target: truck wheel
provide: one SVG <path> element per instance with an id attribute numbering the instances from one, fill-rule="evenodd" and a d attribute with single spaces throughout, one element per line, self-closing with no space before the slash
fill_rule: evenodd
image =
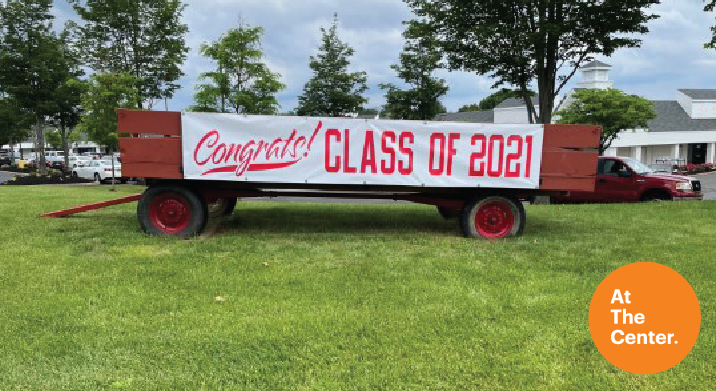
<path id="1" fill-rule="evenodd" d="M 660 190 L 652 190 L 647 192 L 641 197 L 641 201 L 649 202 L 650 201 L 668 201 L 672 200 L 672 196 L 668 192 Z"/>
<path id="2" fill-rule="evenodd" d="M 461 211 L 448 208 L 442 206 L 438 206 L 437 208 L 440 215 L 446 220 L 448 220 L 460 217 L 461 213 Z"/>
<path id="3" fill-rule="evenodd" d="M 522 203 L 515 198 L 510 198 L 502 196 L 487 196 L 480 197 L 467 204 L 462 211 L 461 224 L 464 236 L 468 238 L 497 239 L 516 237 L 520 236 L 524 230 L 526 219 L 526 215 Z"/>
<path id="4" fill-rule="evenodd" d="M 202 199 L 193 192 L 187 189 L 179 187 L 153 187 L 144 192 L 137 208 L 138 217 L 141 227 L 146 233 L 163 237 L 190 238 L 201 234 L 206 224 L 208 216 L 207 208 Z"/>

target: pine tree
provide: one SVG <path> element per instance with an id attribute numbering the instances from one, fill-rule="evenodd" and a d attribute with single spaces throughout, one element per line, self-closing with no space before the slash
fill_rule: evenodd
<path id="1" fill-rule="evenodd" d="M 216 62 L 218 68 L 213 71 L 203 73 L 199 78 L 209 82 L 197 85 L 197 92 L 194 97 L 196 104 L 189 109 L 193 111 L 218 112 L 227 112 L 229 107 L 237 113 L 256 114 L 275 114 L 280 106 L 275 94 L 286 86 L 280 82 L 280 75 L 270 71 L 268 67 L 263 61 L 263 53 L 260 46 L 260 41 L 264 30 L 260 27 L 253 27 L 241 25 L 237 28 L 230 30 L 217 41 L 201 45 L 200 53 Z"/>
<path id="2" fill-rule="evenodd" d="M 310 56 L 310 67 L 314 74 L 312 78 L 305 85 L 303 94 L 299 97 L 299 104 L 296 113 L 301 116 L 341 116 L 347 113 L 358 112 L 367 101 L 363 94 L 367 89 L 367 77 L 365 72 L 348 72 L 349 59 L 354 53 L 353 49 L 341 41 L 337 34 L 338 22 L 336 13 L 332 27 L 327 31 L 321 27 L 322 37 L 322 43 L 317 56 Z"/>
<path id="3" fill-rule="evenodd" d="M 433 72 L 440 67 L 441 53 L 435 48 L 435 40 L 430 36 L 419 39 L 416 31 L 417 25 L 410 25 L 403 35 L 406 39 L 406 43 L 400 56 L 400 64 L 390 66 L 397 72 L 399 77 L 413 88 L 402 90 L 392 84 L 381 84 L 380 88 L 388 90 L 386 94 L 386 111 L 390 114 L 391 118 L 415 120 L 431 120 L 438 114 L 446 111 L 439 98 L 445 95 L 449 89 L 444 80 L 432 77 Z"/>

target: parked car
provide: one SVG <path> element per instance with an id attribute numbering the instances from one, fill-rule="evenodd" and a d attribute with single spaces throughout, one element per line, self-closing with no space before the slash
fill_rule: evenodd
<path id="1" fill-rule="evenodd" d="M 45 151 L 45 157 L 46 165 L 51 168 L 60 169 L 64 169 L 64 162 L 65 156 L 64 151 Z"/>
<path id="2" fill-rule="evenodd" d="M 112 160 L 91 160 L 87 164 L 79 165 L 72 170 L 72 176 L 88 179 L 92 179 L 99 182 L 104 182 L 112 179 Z M 126 183 L 127 179 L 121 176 L 121 164 L 114 162 L 114 179 L 119 181 L 122 183 Z"/>
<path id="3" fill-rule="evenodd" d="M 90 157 L 91 159 L 96 160 L 100 159 L 102 156 L 102 154 L 97 152 L 85 152 L 80 155 L 83 156 Z"/>
<path id="4" fill-rule="evenodd" d="M 92 160 L 92 158 L 88 156 L 76 156 L 74 155 L 69 157 L 69 163 L 71 168 L 75 168 L 79 166 L 80 165 L 85 165 L 89 164 Z"/>
<path id="5" fill-rule="evenodd" d="M 12 165 L 12 160 L 11 153 L 9 152 L 0 152 L 0 166 L 8 165 Z"/>
<path id="6" fill-rule="evenodd" d="M 632 202 L 662 200 L 702 200 L 703 196 L 700 181 L 691 177 L 658 172 L 637 160 L 624 157 L 599 157 L 598 170 L 594 192 L 572 192 L 564 196 L 555 196 L 552 200 L 556 202 L 579 202 L 612 203 Z"/>

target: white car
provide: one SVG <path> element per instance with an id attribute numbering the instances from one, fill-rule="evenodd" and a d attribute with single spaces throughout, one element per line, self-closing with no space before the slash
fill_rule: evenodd
<path id="1" fill-rule="evenodd" d="M 72 175 L 73 177 L 77 177 L 94 180 L 98 182 L 102 182 L 112 179 L 112 160 L 92 160 L 85 164 L 79 165 L 75 168 L 73 168 Z M 114 179 L 119 181 L 122 183 L 126 183 L 127 179 L 122 177 L 121 172 L 121 164 L 114 162 Z"/>
<path id="2" fill-rule="evenodd" d="M 75 168 L 81 165 L 88 165 L 92 160 L 92 158 L 88 156 L 76 156 L 74 155 L 69 157 L 69 161 L 70 167 Z"/>

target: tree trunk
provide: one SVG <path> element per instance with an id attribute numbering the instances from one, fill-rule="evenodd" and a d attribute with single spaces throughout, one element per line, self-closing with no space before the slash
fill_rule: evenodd
<path id="1" fill-rule="evenodd" d="M 552 112 L 554 104 L 554 97 L 552 93 L 547 92 L 544 96 L 540 94 L 540 119 L 542 124 L 551 124 L 552 118 Z"/>
<path id="2" fill-rule="evenodd" d="M 535 110 L 534 103 L 532 100 L 527 87 L 526 81 L 522 80 L 520 83 L 520 87 L 523 99 L 527 107 L 528 113 L 528 119 L 530 124 L 536 123 L 535 114 Z"/>
<path id="3" fill-rule="evenodd" d="M 114 151 L 113 147 L 109 146 L 109 152 L 112 165 L 112 186 L 111 191 L 114 192 L 116 191 L 115 183 L 116 185 L 115 176 L 115 170 Z"/>
<path id="4" fill-rule="evenodd" d="M 42 117 L 38 114 L 36 117 L 36 140 L 37 144 L 36 153 L 36 160 L 39 166 L 39 171 L 40 175 L 44 176 L 48 175 L 45 156 L 45 142 L 44 125 Z"/>
<path id="5" fill-rule="evenodd" d="M 69 145 L 68 138 L 65 125 L 64 126 L 64 121 L 60 120 L 60 130 L 62 142 L 62 146 L 64 154 L 64 172 L 71 172 L 69 162 Z"/>

